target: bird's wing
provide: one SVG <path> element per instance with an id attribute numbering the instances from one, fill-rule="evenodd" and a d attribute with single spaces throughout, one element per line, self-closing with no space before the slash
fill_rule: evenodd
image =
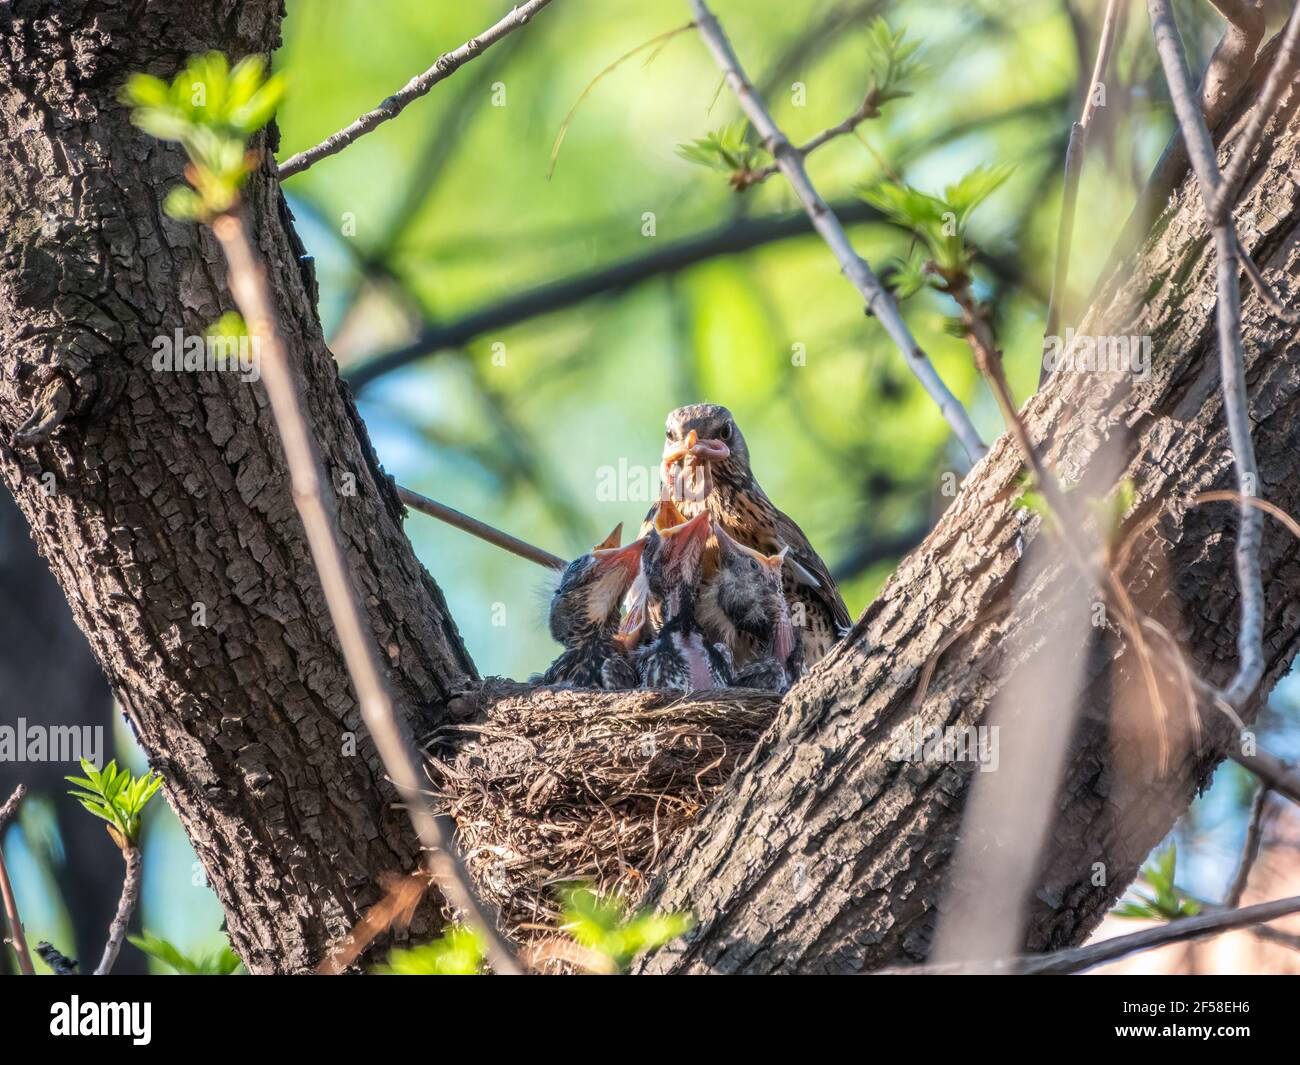
<path id="1" fill-rule="evenodd" d="M 775 517 L 774 530 L 780 546 L 789 547 L 786 563 L 791 565 L 799 581 L 810 588 L 825 605 L 838 629 L 844 632 L 852 627 L 852 620 L 828 568 L 813 548 L 797 524 L 785 514 L 778 511 Z"/>

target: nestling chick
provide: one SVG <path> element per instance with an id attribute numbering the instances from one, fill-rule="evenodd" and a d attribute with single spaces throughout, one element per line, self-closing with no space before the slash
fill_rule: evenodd
<path id="1" fill-rule="evenodd" d="M 621 523 L 602 544 L 570 563 L 564 572 L 550 603 L 549 624 L 551 636 L 566 648 L 539 679 L 546 684 L 563 684 L 579 687 L 602 687 L 601 667 L 611 657 L 624 658 L 624 649 L 615 637 L 619 625 L 621 601 L 638 572 L 644 539 L 619 548 Z"/>
<path id="2" fill-rule="evenodd" d="M 714 526 L 719 555 L 716 572 L 702 584 L 696 616 L 707 640 L 724 644 L 730 651 L 736 668 L 733 685 L 760 688 L 784 693 L 802 671 L 800 640 L 790 618 L 781 584 L 786 550 L 766 556 L 737 542 L 725 530 Z"/>
<path id="3" fill-rule="evenodd" d="M 662 473 L 683 514 L 691 516 L 706 510 L 717 524 L 742 544 L 769 556 L 787 547 L 782 586 L 794 624 L 802 630 L 803 651 L 809 665 L 818 661 L 851 626 L 851 619 L 826 566 L 796 523 L 772 504 L 752 474 L 747 444 L 728 409 L 714 404 L 697 404 L 677 409 L 668 415 Z"/>
<path id="4" fill-rule="evenodd" d="M 641 687 L 671 688 L 689 691 L 727 687 L 730 683 L 732 670 L 730 654 L 724 645 L 709 643 L 704 637 L 695 618 L 695 602 L 710 526 L 708 514 L 702 513 L 686 523 L 648 534 L 642 560 L 642 569 L 650 596 L 662 605 L 662 625 L 653 640 L 631 655 Z M 615 667 L 605 670 L 607 680 L 616 679 L 610 676 Z"/>
<path id="5" fill-rule="evenodd" d="M 624 617 L 618 633 L 619 642 L 630 653 L 641 641 L 643 636 L 652 637 L 657 633 L 662 623 L 661 603 L 651 595 L 646 579 L 644 567 L 638 574 L 624 599 Z M 647 513 L 639 532 L 640 538 L 646 538 L 651 531 L 661 531 L 683 524 L 687 519 L 680 511 L 671 498 L 664 496 L 654 503 Z"/>

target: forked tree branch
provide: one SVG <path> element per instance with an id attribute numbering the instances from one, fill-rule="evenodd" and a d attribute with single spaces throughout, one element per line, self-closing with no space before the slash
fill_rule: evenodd
<path id="1" fill-rule="evenodd" d="M 302 521 L 330 615 L 363 718 L 424 849 L 428 871 L 450 903 L 482 936 L 490 963 L 497 974 L 518 974 L 521 969 L 497 929 L 495 919 L 480 903 L 443 822 L 432 812 L 423 793 L 410 745 L 402 731 L 379 666 L 372 636 L 363 621 L 353 583 L 337 538 L 335 522 L 322 491 L 323 474 L 280 333 L 264 268 L 257 258 L 239 217 L 228 213 L 214 220 L 212 227 L 228 260 L 230 289 L 252 336 L 260 343 L 262 375 L 290 473 L 293 498 Z"/>
<path id="2" fill-rule="evenodd" d="M 689 0 L 698 29 L 748 119 L 789 182 L 819 235 L 829 245 L 845 275 L 864 298 L 868 312 L 876 316 L 904 357 L 905 362 L 937 405 L 972 460 L 978 462 L 987 449 L 961 403 L 944 383 L 910 331 L 893 298 L 852 245 L 838 219 L 810 181 L 801 154 L 778 127 L 748 78 L 721 26 L 703 0 Z"/>
<path id="3" fill-rule="evenodd" d="M 396 117 L 407 105 L 429 92 L 431 88 L 500 40 L 529 21 L 535 14 L 549 4 L 552 0 L 529 0 L 512 10 L 494 25 L 453 51 L 440 56 L 433 66 L 410 80 L 404 87 L 384 100 L 374 109 L 362 115 L 353 122 L 316 145 L 292 156 L 279 166 L 279 176 L 282 180 L 302 172 L 322 159 L 336 154 L 383 123 Z"/>

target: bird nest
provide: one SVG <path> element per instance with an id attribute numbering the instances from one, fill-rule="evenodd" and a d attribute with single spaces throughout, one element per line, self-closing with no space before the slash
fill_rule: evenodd
<path id="1" fill-rule="evenodd" d="M 774 694 L 735 689 L 691 695 L 662 691 L 605 692 L 556 688 L 531 688 L 507 682 L 491 681 L 454 701 L 454 721 L 426 738 L 427 770 L 434 791 L 457 823 L 460 848 L 483 897 L 498 906 L 503 930 L 521 944 L 535 940 L 544 929 L 555 929 L 560 907 L 556 886 L 581 880 L 604 892 L 617 892 L 631 905 L 641 900 L 662 856 L 698 815 L 771 723 L 780 701 Z"/>

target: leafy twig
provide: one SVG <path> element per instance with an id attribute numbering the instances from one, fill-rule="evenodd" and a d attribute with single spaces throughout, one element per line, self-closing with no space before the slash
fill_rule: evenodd
<path id="1" fill-rule="evenodd" d="M 456 49 L 443 55 L 427 70 L 413 78 L 401 89 L 381 102 L 376 108 L 362 115 L 353 122 L 316 145 L 292 156 L 278 167 L 281 180 L 302 172 L 322 159 L 336 154 L 381 124 L 396 117 L 410 103 L 428 93 L 431 88 L 510 33 L 527 23 L 538 12 L 549 4 L 552 0 L 529 0 L 515 7 L 498 22 Z"/>
<path id="2" fill-rule="evenodd" d="M 868 311 L 876 316 L 904 357 L 906 363 L 935 402 L 973 462 L 984 456 L 986 448 L 965 410 L 940 377 L 910 331 L 895 302 L 863 258 L 854 249 L 841 224 L 809 180 L 802 157 L 779 128 L 749 80 L 721 26 L 703 0 L 689 0 L 698 29 L 740 105 L 808 213 L 817 232 L 830 247 L 845 274 L 864 299 Z"/>

